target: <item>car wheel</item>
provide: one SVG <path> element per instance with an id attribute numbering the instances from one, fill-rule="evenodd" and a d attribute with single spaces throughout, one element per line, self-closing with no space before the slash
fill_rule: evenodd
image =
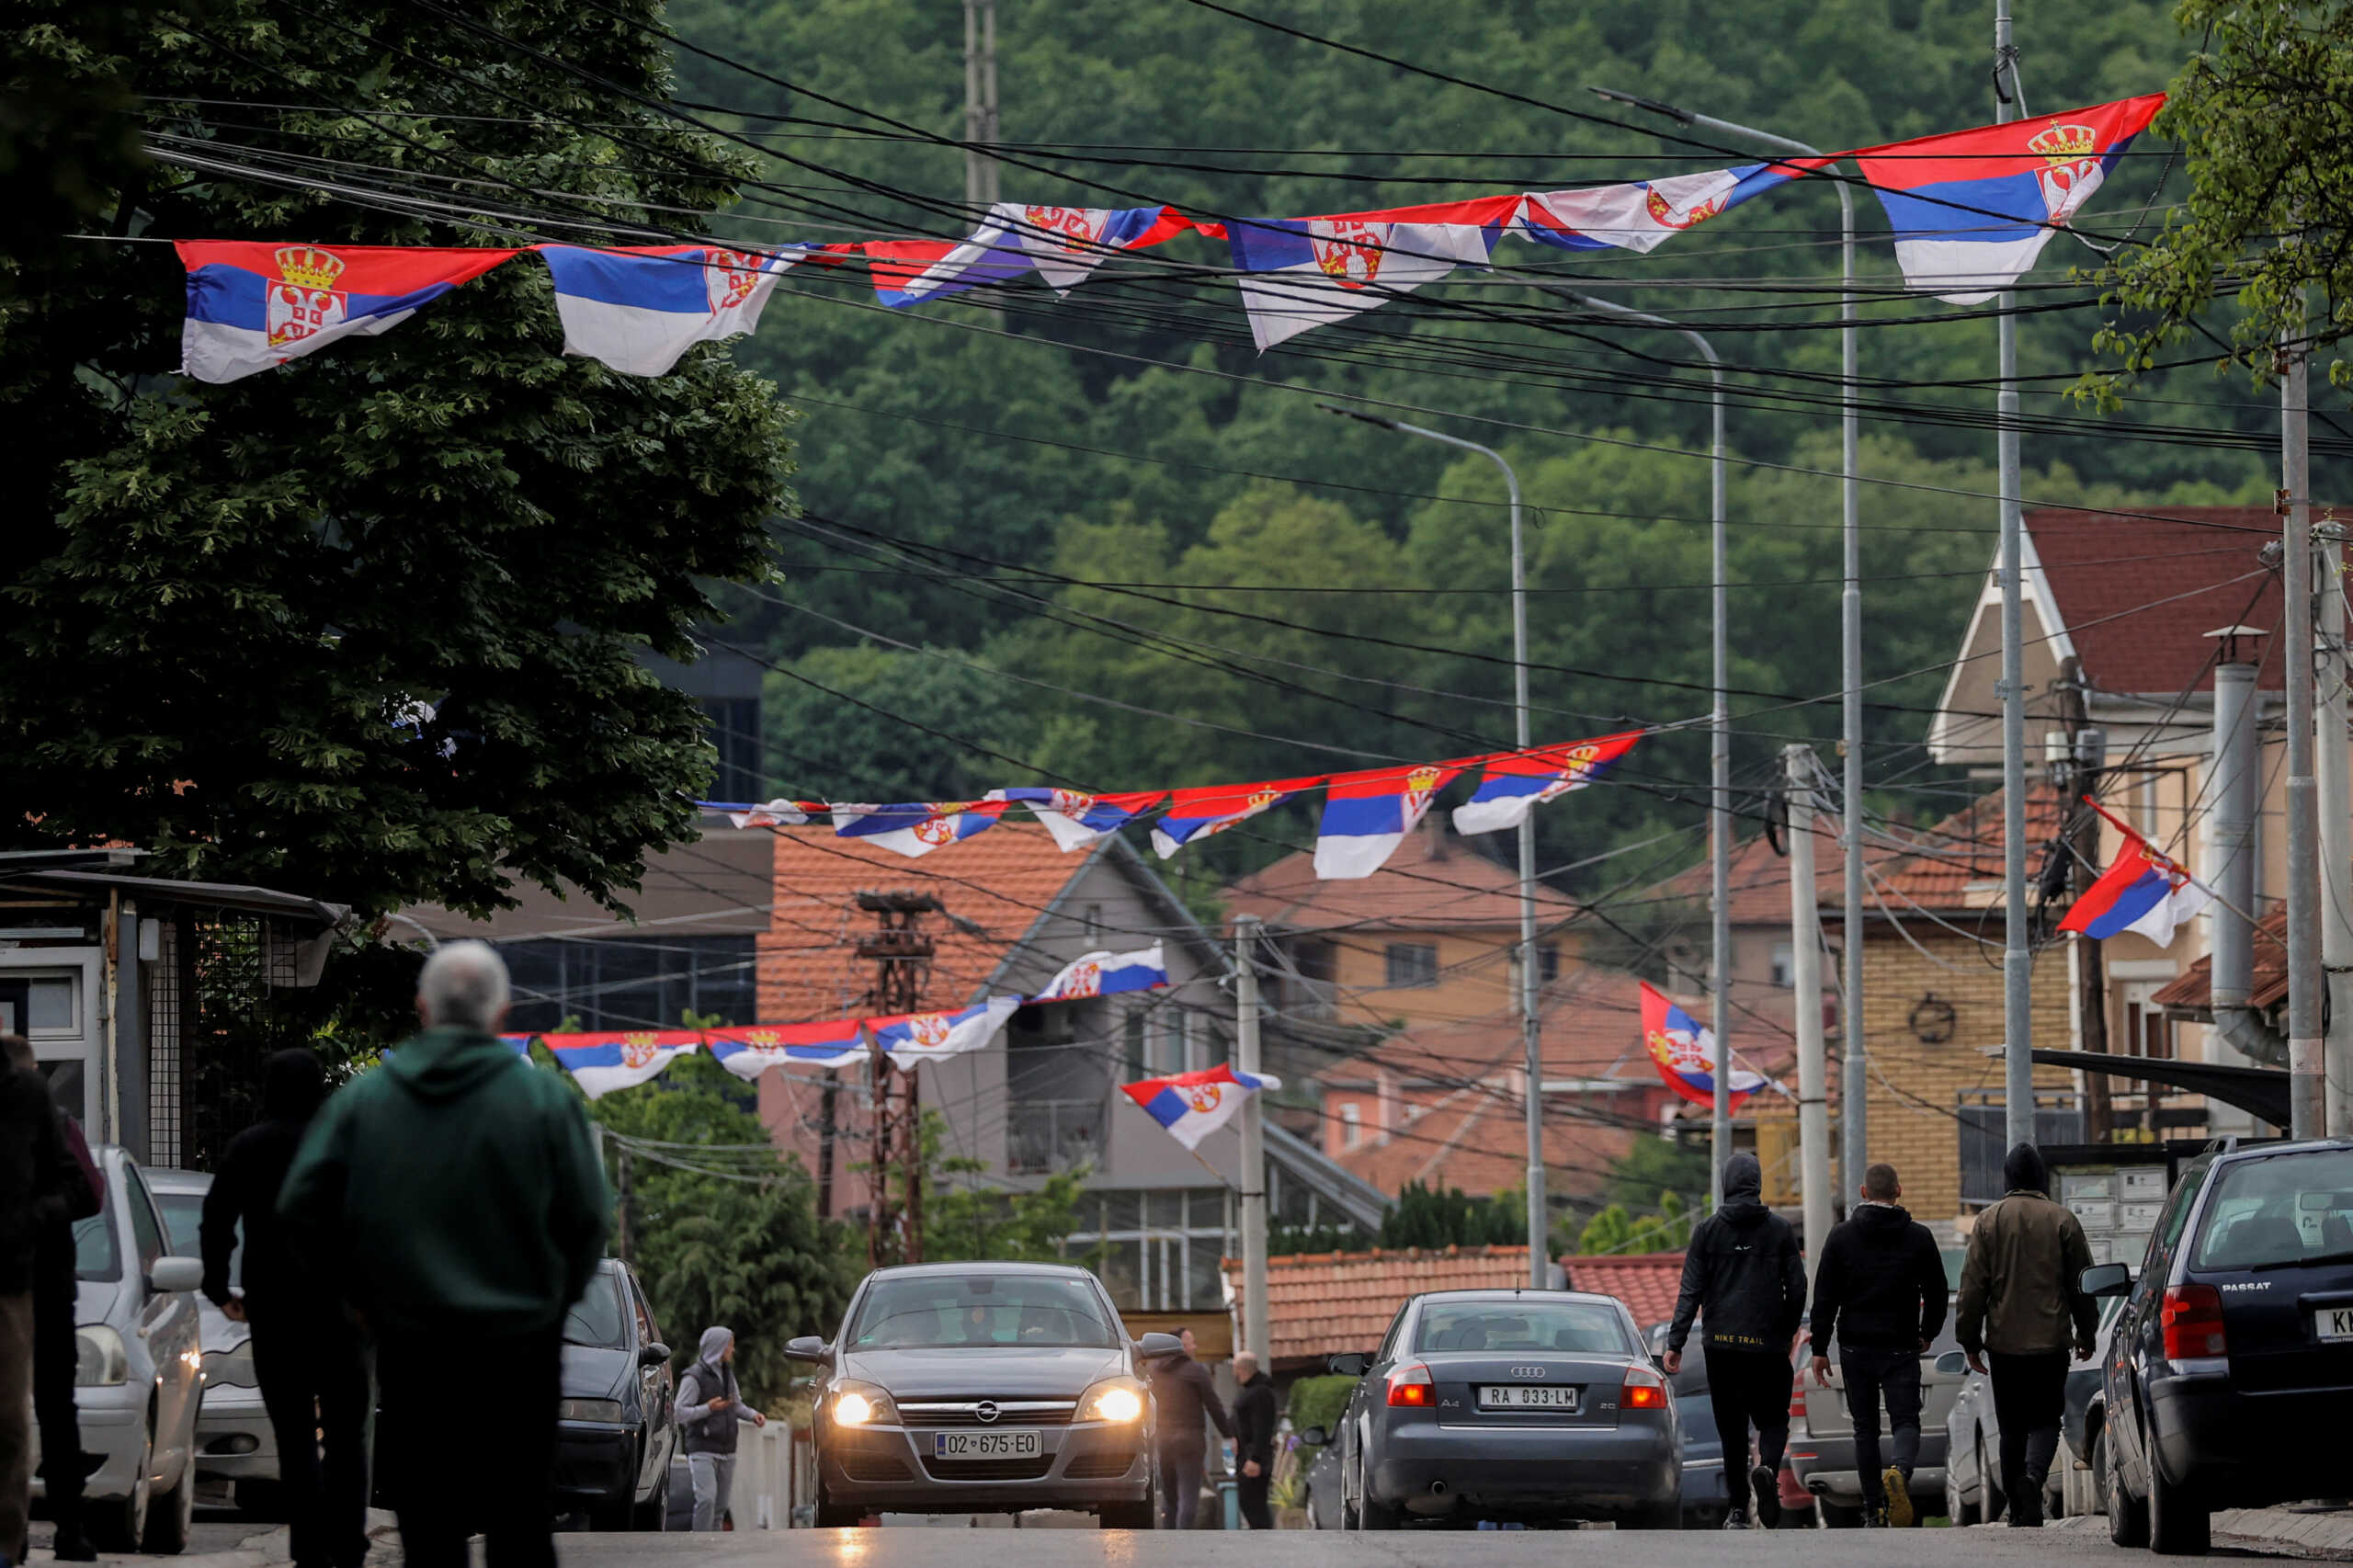
<path id="1" fill-rule="evenodd" d="M 1302 1509 L 1304 1516 L 1303 1528 L 1313 1530 L 1322 1528 L 1316 1500 L 1312 1489 L 1302 1489 Z"/>
<path id="2" fill-rule="evenodd" d="M 126 1555 L 139 1551 L 146 1529 L 150 1505 L 150 1473 L 153 1447 L 151 1428 L 136 1468 L 131 1495 L 118 1499 L 84 1498 L 85 1531 L 100 1552 Z"/>
<path id="3" fill-rule="evenodd" d="M 192 1530 L 196 1487 L 195 1466 L 192 1455 L 183 1462 L 181 1472 L 175 1485 L 161 1496 L 151 1499 L 141 1540 L 141 1551 L 151 1555 L 176 1555 L 185 1551 Z"/>
<path id="4" fill-rule="evenodd" d="M 2100 1478 L 2112 1543 L 2120 1548 L 2137 1548 L 2148 1544 L 2149 1520 L 2145 1504 L 2134 1497 L 2124 1482 L 2115 1451 L 2104 1430 L 2094 1440 L 2094 1465 Z"/>
<path id="5" fill-rule="evenodd" d="M 1356 1505 L 1353 1528 L 1358 1530 L 1383 1530 L 1396 1528 L 1398 1522 L 1398 1510 L 1392 1506 L 1384 1506 L 1370 1496 L 1363 1463 L 1363 1458 L 1359 1450 L 1356 1465 Z"/>
<path id="6" fill-rule="evenodd" d="M 1987 1465 L 1981 1430 L 1972 1439 L 1973 1462 L 1979 1480 L 1978 1489 L 1983 1520 L 1990 1525 L 2005 1516 L 2007 1501 L 1997 1482 L 1995 1471 Z"/>
<path id="7" fill-rule="evenodd" d="M 2151 1484 L 2147 1508 L 2150 1549 L 2161 1555 L 2206 1555 L 2211 1549 L 2211 1510 L 2180 1484 L 2168 1482 L 2153 1453 L 2148 1468 Z"/>
<path id="8" fill-rule="evenodd" d="M 670 1489 L 668 1470 L 665 1465 L 657 1480 L 653 1493 L 647 1500 L 635 1506 L 632 1511 L 631 1527 L 636 1531 L 666 1531 L 668 1525 Z"/>
<path id="9" fill-rule="evenodd" d="M 1960 1466 L 1955 1463 L 1949 1463 L 1946 1470 L 1946 1512 L 1949 1524 L 1956 1528 L 1972 1526 L 1981 1522 L 1978 1506 L 1968 1499 L 1961 1478 Z"/>

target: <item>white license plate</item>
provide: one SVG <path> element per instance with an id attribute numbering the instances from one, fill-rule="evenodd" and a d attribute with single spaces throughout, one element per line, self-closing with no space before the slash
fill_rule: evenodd
<path id="1" fill-rule="evenodd" d="M 2316 1337 L 2323 1341 L 2353 1341 L 2353 1306 L 2315 1309 L 2314 1323 Z"/>
<path id="2" fill-rule="evenodd" d="M 1560 1410 L 1574 1413 L 1578 1409 L 1578 1387 L 1566 1385 L 1483 1385 L 1476 1391 L 1479 1408 L 1498 1410 L 1529 1409 Z"/>
<path id="3" fill-rule="evenodd" d="M 938 1432 L 934 1434 L 934 1458 L 950 1460 L 976 1460 L 1034 1458 L 1042 1452 L 1041 1433 L 1036 1429 L 976 1432 Z"/>

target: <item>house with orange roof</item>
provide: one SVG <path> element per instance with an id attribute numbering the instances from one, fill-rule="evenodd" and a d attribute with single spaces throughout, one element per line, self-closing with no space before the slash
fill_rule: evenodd
<path id="1" fill-rule="evenodd" d="M 1526 1246 L 1494 1245 L 1437 1249 L 1411 1248 L 1282 1256 L 1268 1259 L 1267 1293 L 1271 1375 L 1279 1380 L 1321 1373 L 1331 1355 L 1371 1351 L 1380 1344 L 1401 1306 L 1414 1295 L 1435 1290 L 1510 1289 L 1526 1285 L 1529 1277 Z M 1225 1282 L 1236 1324 L 1246 1309 L 1243 1262 L 1238 1257 L 1224 1260 Z"/>

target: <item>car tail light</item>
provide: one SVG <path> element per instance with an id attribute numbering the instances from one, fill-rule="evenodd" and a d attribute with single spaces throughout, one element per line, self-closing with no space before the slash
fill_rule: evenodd
<path id="1" fill-rule="evenodd" d="M 2170 1359 L 2217 1358 L 2226 1355 L 2226 1336 L 2220 1292 L 2212 1286 L 2190 1284 L 2167 1288 L 2162 1300 L 2161 1317 L 2164 1354 Z"/>
<path id="2" fill-rule="evenodd" d="M 1429 1370 L 1425 1365 L 1415 1363 L 1398 1367 L 1390 1373 L 1387 1380 L 1387 1405 L 1393 1406 L 1429 1407 L 1434 1404 L 1434 1385 Z"/>
<path id="3" fill-rule="evenodd" d="M 1620 1410 L 1660 1410 L 1668 1407 L 1668 1395 L 1663 1378 L 1652 1369 L 1637 1365 L 1628 1367 L 1621 1389 Z"/>

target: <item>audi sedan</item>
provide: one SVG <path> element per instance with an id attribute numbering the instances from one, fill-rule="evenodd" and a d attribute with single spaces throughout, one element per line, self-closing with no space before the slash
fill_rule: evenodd
<path id="1" fill-rule="evenodd" d="M 1344 1528 L 1386 1528 L 1412 1519 L 1549 1523 L 1597 1519 L 1643 1528 L 1677 1528 L 1680 1518 L 1682 1437 L 1670 1390 L 1624 1306 L 1611 1296 L 1529 1290 L 1433 1292 L 1411 1298 L 1400 1309 L 1377 1351 L 1333 1358 L 1332 1370 L 1360 1377 L 1338 1432 Z"/>
<path id="2" fill-rule="evenodd" d="M 1152 1528 L 1154 1497 L 1151 1453 L 1155 1409 L 1142 1363 L 1179 1351 L 1175 1336 L 1154 1334 L 1132 1342 L 1100 1282 L 1086 1269 L 1067 1266 L 969 1262 L 880 1269 L 861 1282 L 832 1342 L 808 1335 L 788 1343 L 786 1355 L 819 1368 L 813 1428 L 817 1474 L 816 1523 L 822 1528 L 851 1525 L 876 1511 L 957 1514 L 1051 1508 L 1093 1511 L 1104 1528 Z"/>

